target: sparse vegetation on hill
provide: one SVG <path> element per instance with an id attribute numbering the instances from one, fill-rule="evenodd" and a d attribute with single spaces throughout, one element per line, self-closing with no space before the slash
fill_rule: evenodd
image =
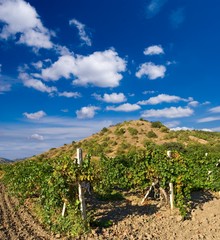
<path id="1" fill-rule="evenodd" d="M 200 146 L 208 151 L 220 151 L 220 133 L 216 132 L 208 132 L 195 130 L 189 131 L 171 131 L 159 121 L 151 122 L 141 119 L 139 120 L 131 121 L 127 121 L 115 125 L 108 128 L 104 127 L 100 132 L 78 142 L 73 141 L 71 144 L 66 144 L 59 148 L 53 148 L 41 155 L 47 158 L 51 158 L 68 154 L 69 155 L 75 156 L 75 152 L 78 147 L 82 148 L 86 154 L 90 154 L 97 157 L 103 154 L 107 155 L 109 157 L 113 157 L 119 154 L 131 152 L 148 148 L 154 144 L 161 146 L 166 146 L 166 143 L 173 143 L 173 147 L 176 143 L 176 146 L 181 144 L 183 148 L 187 146 L 191 146 L 191 148 L 196 148 Z M 178 151 L 179 145 L 176 150 Z"/>

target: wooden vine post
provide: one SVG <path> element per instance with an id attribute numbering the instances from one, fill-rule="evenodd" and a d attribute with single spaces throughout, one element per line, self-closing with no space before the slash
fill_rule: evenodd
<path id="1" fill-rule="evenodd" d="M 170 193 L 170 207 L 172 211 L 174 207 L 174 196 L 173 183 L 169 183 Z"/>
<path id="2" fill-rule="evenodd" d="M 174 207 L 174 194 L 173 183 L 171 182 L 169 183 L 170 195 L 170 207 L 172 211 Z M 169 151 L 167 151 L 167 157 L 172 158 L 172 153 L 169 149 Z"/>
<path id="3" fill-rule="evenodd" d="M 83 183 L 79 181 L 78 188 L 79 198 L 80 204 L 80 208 L 82 216 L 82 219 L 85 220 L 86 220 L 86 207 L 84 194 L 82 184 Z M 77 162 L 79 166 L 81 166 L 83 161 L 82 153 L 82 149 L 81 148 L 77 148 Z"/>

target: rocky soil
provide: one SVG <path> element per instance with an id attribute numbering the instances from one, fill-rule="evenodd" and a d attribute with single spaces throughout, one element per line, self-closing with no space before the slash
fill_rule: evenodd
<path id="1" fill-rule="evenodd" d="M 218 194 L 214 195 L 208 192 L 198 192 L 193 194 L 191 218 L 184 222 L 176 210 L 172 211 L 166 206 L 159 206 L 159 202 L 151 200 L 147 200 L 144 205 L 140 205 L 141 196 L 127 196 L 126 200 L 114 202 L 97 202 L 95 206 L 95 218 L 103 223 L 112 221 L 112 226 L 106 228 L 94 227 L 90 233 L 75 239 L 85 240 L 100 239 L 128 240 L 132 239 L 157 240 L 205 240 L 220 239 L 220 197 Z M 0 185 L 0 239 L 5 240 L 38 240 L 71 239 L 57 235 L 53 235 L 47 232 L 44 228 L 32 215 L 29 209 L 25 206 L 18 208 L 16 200 L 10 197 L 5 190 L 4 186 Z"/>

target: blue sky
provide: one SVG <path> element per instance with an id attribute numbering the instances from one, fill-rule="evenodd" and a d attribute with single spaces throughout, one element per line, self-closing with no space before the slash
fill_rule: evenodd
<path id="1" fill-rule="evenodd" d="M 25 157 L 46 151 L 51 148 L 82 139 L 110 125 L 127 120 L 134 120 L 142 118 L 152 121 L 160 121 L 171 129 L 199 129 L 211 131 L 220 131 L 219 73 L 220 57 L 220 2 L 216 0 L 193 1 L 189 0 L 99 0 L 50 0 L 46 1 L 32 0 L 28 1 L 20 0 L 0 0 L 0 156 L 12 159 Z"/>

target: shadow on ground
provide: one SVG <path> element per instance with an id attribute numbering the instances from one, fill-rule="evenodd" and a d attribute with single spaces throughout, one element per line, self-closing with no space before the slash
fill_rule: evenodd
<path id="1" fill-rule="evenodd" d="M 192 192 L 191 195 L 191 210 L 192 210 L 198 207 L 201 209 L 203 204 L 206 202 L 208 202 L 214 199 L 214 197 L 212 193 L 208 191 L 195 191 L 197 192 Z"/>

